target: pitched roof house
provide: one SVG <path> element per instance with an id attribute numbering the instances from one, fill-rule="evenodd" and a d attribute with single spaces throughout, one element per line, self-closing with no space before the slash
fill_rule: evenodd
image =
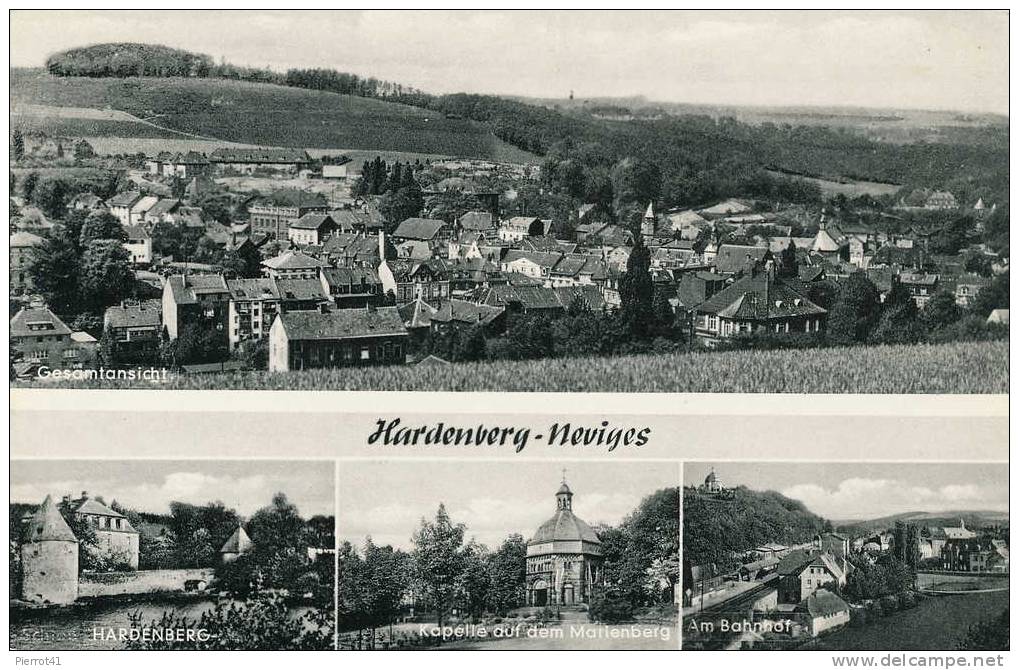
<path id="1" fill-rule="evenodd" d="M 329 311 L 303 311 L 283 312 L 277 315 L 269 334 L 269 371 L 282 371 L 353 366 L 399 364 L 405 362 L 408 334 L 400 315 L 395 306 L 363 309 L 341 309 Z"/>
<path id="2" fill-rule="evenodd" d="M 777 333 L 803 332 L 808 333 L 821 331 L 825 324 L 827 312 L 809 299 L 804 288 L 798 281 L 776 277 L 772 269 L 761 270 L 755 267 L 750 273 L 714 294 L 704 302 L 696 306 L 695 328 L 697 336 L 710 345 L 723 338 L 749 333 L 762 329 Z"/>

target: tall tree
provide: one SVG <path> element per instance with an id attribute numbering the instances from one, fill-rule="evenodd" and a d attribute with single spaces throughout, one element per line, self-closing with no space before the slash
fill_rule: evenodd
<path id="1" fill-rule="evenodd" d="M 632 338 L 638 340 L 646 338 L 654 321 L 653 303 L 654 293 L 653 280 L 650 271 L 650 252 L 646 246 L 641 235 L 638 235 L 627 262 L 627 269 L 620 279 L 621 316 Z"/>
<path id="2" fill-rule="evenodd" d="M 39 173 L 32 171 L 26 174 L 22 182 L 22 197 L 26 203 L 33 202 L 33 197 L 35 189 L 39 181 Z"/>
<path id="3" fill-rule="evenodd" d="M 22 160 L 25 155 L 25 148 L 24 137 L 21 130 L 17 128 L 13 130 L 11 142 L 11 148 L 13 159 L 16 161 Z"/>
<path id="4" fill-rule="evenodd" d="M 274 494 L 270 505 L 259 510 L 253 514 L 248 524 L 249 532 L 252 542 L 264 548 L 279 547 L 283 548 L 298 547 L 304 544 L 306 530 L 304 521 L 301 517 L 297 507 L 289 501 L 285 493 L 279 492 Z"/>
<path id="5" fill-rule="evenodd" d="M 113 215 L 105 211 L 90 213 L 81 227 L 79 238 L 79 247 L 86 250 L 92 241 L 103 240 L 114 240 L 123 241 L 127 239 L 126 233 L 119 220 Z"/>
<path id="6" fill-rule="evenodd" d="M 444 505 L 440 504 L 433 522 L 422 519 L 420 527 L 414 534 L 412 538 L 415 548 L 414 556 L 415 574 L 424 591 L 428 601 L 436 611 L 440 628 L 444 624 L 446 617 L 454 605 L 458 590 L 458 584 L 465 568 L 464 543 L 465 525 L 451 521 Z"/>
<path id="7" fill-rule="evenodd" d="M 830 313 L 828 323 L 828 336 L 835 343 L 848 344 L 865 341 L 881 316 L 880 294 L 876 286 L 861 271 L 850 275 L 842 285 Z"/>
<path id="8" fill-rule="evenodd" d="M 44 238 L 42 243 L 35 248 L 28 270 L 35 291 L 41 294 L 50 308 L 59 314 L 73 314 L 80 311 L 78 277 L 80 257 L 76 239 L 72 241 L 63 226 L 58 226 L 50 235 Z"/>
<path id="9" fill-rule="evenodd" d="M 97 313 L 131 295 L 134 279 L 134 273 L 130 266 L 128 253 L 118 240 L 101 239 L 90 242 L 81 259 L 79 282 L 82 307 Z"/>
<path id="10" fill-rule="evenodd" d="M 489 596 L 489 605 L 494 612 L 504 615 L 510 610 L 524 605 L 526 592 L 525 582 L 526 578 L 526 542 L 520 534 L 511 534 L 490 557 L 491 575 L 491 586 Z"/>
<path id="11" fill-rule="evenodd" d="M 659 199 L 662 187 L 662 174 L 656 163 L 643 159 L 628 157 L 616 164 L 611 171 L 612 188 L 614 196 L 613 206 L 619 221 L 627 221 L 634 212 L 643 213 L 648 204 Z"/>

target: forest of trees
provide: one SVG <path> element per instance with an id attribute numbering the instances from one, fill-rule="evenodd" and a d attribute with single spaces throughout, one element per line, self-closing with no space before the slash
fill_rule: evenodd
<path id="1" fill-rule="evenodd" d="M 830 522 L 812 513 L 800 502 L 786 497 L 775 491 L 757 492 L 741 486 L 735 489 L 735 497 L 729 501 L 699 494 L 692 488 L 685 488 L 683 494 L 684 526 L 683 538 L 684 558 L 692 565 L 716 564 L 721 571 L 735 567 L 739 556 L 755 547 L 772 542 L 793 545 L 809 541 L 818 533 L 833 530 Z"/>

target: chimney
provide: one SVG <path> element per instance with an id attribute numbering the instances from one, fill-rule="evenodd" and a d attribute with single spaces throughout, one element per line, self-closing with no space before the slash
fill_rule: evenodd
<path id="1" fill-rule="evenodd" d="M 81 497 L 84 498 L 89 498 L 87 490 L 83 490 L 81 493 Z"/>
<path id="2" fill-rule="evenodd" d="M 380 228 L 378 235 L 378 250 L 380 258 L 380 261 L 384 262 L 386 260 L 385 255 L 385 246 L 384 231 Z"/>

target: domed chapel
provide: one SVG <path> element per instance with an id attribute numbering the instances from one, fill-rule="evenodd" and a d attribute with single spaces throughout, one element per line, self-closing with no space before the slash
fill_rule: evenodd
<path id="1" fill-rule="evenodd" d="M 573 494 L 566 482 L 564 475 L 562 484 L 556 493 L 556 510 L 554 516 L 542 523 L 527 544 L 526 563 L 527 604 L 531 606 L 572 605 L 590 602 L 594 586 L 601 583 L 603 562 L 601 541 L 591 527 L 573 513 L 572 504 Z"/>

